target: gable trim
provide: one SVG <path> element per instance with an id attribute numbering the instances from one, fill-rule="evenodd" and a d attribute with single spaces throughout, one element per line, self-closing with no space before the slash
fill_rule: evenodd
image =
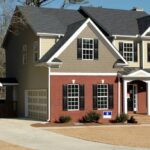
<path id="1" fill-rule="evenodd" d="M 150 27 L 148 27 L 145 32 L 141 35 L 141 37 L 145 37 L 148 32 L 150 32 Z"/>
<path id="2" fill-rule="evenodd" d="M 86 26 L 87 28 L 88 23 L 92 23 L 91 24 L 96 30 L 104 39 L 107 43 L 115 52 L 123 61 L 125 64 L 126 65 L 128 65 L 128 63 L 119 52 L 113 45 L 100 30 L 90 18 L 89 18 L 79 27 L 81 28 L 77 29 L 75 33 L 66 41 L 64 45 L 62 45 L 60 49 L 48 60 L 48 63 L 50 63 L 53 59 L 58 57 L 70 44 L 83 30 L 83 28 L 84 30 Z"/>
<path id="3" fill-rule="evenodd" d="M 122 77 L 150 77 L 150 73 L 149 73 L 144 70 L 139 70 L 137 71 L 136 71 L 127 75 L 123 75 Z M 146 75 L 143 75 L 135 76 L 139 73 L 142 73 Z"/>

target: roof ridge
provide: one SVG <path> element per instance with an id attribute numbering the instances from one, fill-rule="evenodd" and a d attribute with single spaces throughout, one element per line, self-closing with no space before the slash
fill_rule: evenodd
<path id="1" fill-rule="evenodd" d="M 98 7 L 86 6 L 81 6 L 80 9 L 84 8 L 82 9 L 86 8 L 93 9 L 101 9 L 106 10 L 119 11 L 126 12 L 139 13 L 144 13 L 149 14 L 147 12 L 143 11 L 134 11 L 131 9 L 129 10 L 125 9 L 111 8 Z"/>

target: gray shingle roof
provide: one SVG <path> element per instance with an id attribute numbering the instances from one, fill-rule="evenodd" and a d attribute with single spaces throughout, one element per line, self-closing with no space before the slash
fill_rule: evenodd
<path id="1" fill-rule="evenodd" d="M 79 21 L 84 19 L 84 18 L 78 11 L 74 10 L 57 9 L 51 8 L 44 8 L 30 7 L 26 7 L 18 6 L 17 8 L 19 9 L 27 21 L 28 23 L 35 32 L 50 33 L 63 34 L 66 32 L 67 26 L 71 24 Z"/>
<path id="2" fill-rule="evenodd" d="M 149 15 L 145 12 L 139 11 L 141 12 L 129 10 L 105 9 L 106 8 L 104 8 L 84 7 L 80 7 L 82 13 L 83 12 L 88 16 L 95 21 L 95 23 L 104 29 L 108 34 L 113 35 L 135 35 L 141 33 L 139 30 L 139 27 L 140 29 L 142 28 L 138 26 L 140 25 L 141 27 L 141 22 L 139 25 L 137 20 L 141 19 L 140 18 L 148 16 Z M 148 23 L 150 26 L 150 21 Z M 142 24 L 144 23 L 142 20 Z M 145 27 L 144 28 L 146 31 Z M 143 27 L 142 30 L 143 32 Z"/>
<path id="3" fill-rule="evenodd" d="M 146 29 L 150 26 L 150 16 L 144 16 L 144 17 L 137 19 L 138 24 L 139 28 L 139 32 L 140 34 L 144 33 Z"/>

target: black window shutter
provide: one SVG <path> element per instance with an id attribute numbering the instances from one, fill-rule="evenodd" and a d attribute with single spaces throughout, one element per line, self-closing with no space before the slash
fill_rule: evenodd
<path id="1" fill-rule="evenodd" d="M 67 85 L 63 85 L 63 110 L 66 111 L 67 109 Z"/>
<path id="2" fill-rule="evenodd" d="M 80 110 L 84 110 L 84 85 L 80 85 L 79 90 L 80 94 L 79 97 L 80 95 L 79 100 L 79 104 Z"/>
<path id="3" fill-rule="evenodd" d="M 137 43 L 135 41 L 134 46 L 134 62 L 137 62 L 138 60 L 138 54 Z"/>
<path id="4" fill-rule="evenodd" d="M 94 39 L 94 59 L 97 60 L 98 60 L 98 39 Z"/>
<path id="5" fill-rule="evenodd" d="M 123 56 L 123 42 L 119 42 L 119 51 L 122 56 Z"/>
<path id="6" fill-rule="evenodd" d="M 82 39 L 77 39 L 77 59 L 82 59 Z"/>
<path id="7" fill-rule="evenodd" d="M 148 43 L 147 46 L 147 61 L 150 62 L 150 43 Z"/>
<path id="8" fill-rule="evenodd" d="M 110 84 L 108 86 L 108 101 L 109 109 L 113 109 L 114 102 L 113 101 L 113 86 L 114 85 Z"/>
<path id="9" fill-rule="evenodd" d="M 96 110 L 97 108 L 97 85 L 93 85 L 93 109 Z"/>

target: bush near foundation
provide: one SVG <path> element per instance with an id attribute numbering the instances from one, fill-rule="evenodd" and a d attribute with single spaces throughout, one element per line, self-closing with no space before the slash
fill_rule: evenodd
<path id="1" fill-rule="evenodd" d="M 128 119 L 128 115 L 123 113 L 121 114 L 119 114 L 121 115 L 116 117 L 116 122 L 119 123 L 125 123 Z"/>
<path id="2" fill-rule="evenodd" d="M 93 111 L 88 113 L 84 116 L 83 116 L 81 120 L 79 120 L 80 122 L 85 123 L 90 123 L 95 122 L 96 124 L 99 120 L 101 116 L 99 116 L 101 115 Z"/>
<path id="3" fill-rule="evenodd" d="M 61 123 L 66 123 L 70 121 L 71 121 L 71 117 L 69 116 L 60 116 L 58 122 Z"/>
<path id="4" fill-rule="evenodd" d="M 138 123 L 136 119 L 132 116 L 131 116 L 129 120 L 128 118 L 128 123 L 133 123 L 137 124 Z"/>

